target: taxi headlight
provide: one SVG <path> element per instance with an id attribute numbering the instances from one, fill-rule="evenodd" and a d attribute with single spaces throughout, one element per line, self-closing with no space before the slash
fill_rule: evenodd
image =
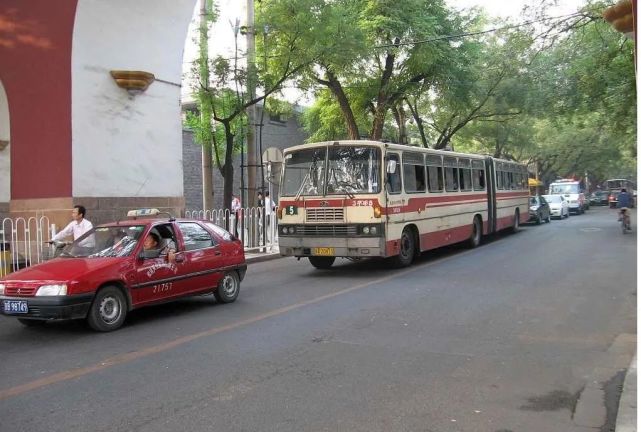
<path id="1" fill-rule="evenodd" d="M 0 295 L 4 295 L 5 291 L 5 286 L 4 284 L 0 284 Z"/>
<path id="2" fill-rule="evenodd" d="M 370 232 L 370 228 L 366 226 L 365 228 L 364 226 L 362 230 L 363 234 L 369 234 Z"/>
<path id="3" fill-rule="evenodd" d="M 53 284 L 51 285 L 43 285 L 39 287 L 35 295 L 38 296 L 63 296 L 67 294 L 67 284 Z"/>

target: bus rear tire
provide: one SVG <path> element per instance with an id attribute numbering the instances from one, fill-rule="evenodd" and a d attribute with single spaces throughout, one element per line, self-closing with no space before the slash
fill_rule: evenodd
<path id="1" fill-rule="evenodd" d="M 518 210 L 516 210 L 514 214 L 514 218 L 512 228 L 511 226 L 511 230 L 513 233 L 517 233 L 519 231 L 520 227 L 520 215 Z"/>
<path id="2" fill-rule="evenodd" d="M 479 246 L 481 242 L 481 238 L 482 230 L 480 220 L 478 217 L 475 217 L 473 221 L 472 228 L 472 232 L 470 237 L 468 243 L 469 248 L 475 248 Z"/>
<path id="3" fill-rule="evenodd" d="M 335 257 L 317 256 L 311 256 L 309 257 L 308 257 L 311 264 L 317 269 L 329 269 L 333 264 L 335 260 Z"/>
<path id="4" fill-rule="evenodd" d="M 413 261 L 416 254 L 416 249 L 415 240 L 413 232 L 409 229 L 405 228 L 402 233 L 400 241 L 400 247 L 399 254 L 392 258 L 392 262 L 395 267 L 399 268 L 406 267 L 412 264 Z"/>

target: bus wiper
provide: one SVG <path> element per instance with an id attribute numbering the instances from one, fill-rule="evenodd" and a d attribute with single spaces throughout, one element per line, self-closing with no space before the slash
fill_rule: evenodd
<path id="1" fill-rule="evenodd" d="M 353 192 L 357 189 L 350 183 L 345 181 L 337 181 L 337 186 L 342 187 L 343 191 L 347 194 L 350 199 L 353 199 L 355 195 L 353 195 L 355 194 L 346 188 L 351 188 Z"/>
<path id="2" fill-rule="evenodd" d="M 298 201 L 307 182 L 309 182 L 311 169 L 310 168 L 310 172 L 307 173 L 302 182 L 301 185 L 298 190 L 294 199 L 294 201 Z"/>

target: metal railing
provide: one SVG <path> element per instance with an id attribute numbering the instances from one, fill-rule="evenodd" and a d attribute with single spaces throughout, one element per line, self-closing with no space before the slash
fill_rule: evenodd
<path id="1" fill-rule="evenodd" d="M 46 244 L 55 234 L 55 225 L 51 224 L 47 216 L 24 218 L 3 218 L 0 227 L 0 278 L 19 269 L 43 262 L 52 257 L 51 248 Z M 244 208 L 235 213 L 225 210 L 190 210 L 185 212 L 185 217 L 190 218 L 208 220 L 228 230 L 242 241 L 246 252 L 271 252 L 276 250 L 278 243 L 276 213 L 264 214 L 264 208 Z"/>
<path id="2" fill-rule="evenodd" d="M 238 211 L 234 213 L 229 210 L 224 209 L 216 210 L 189 210 L 185 211 L 185 217 L 190 218 L 208 220 L 226 229 L 240 239 L 243 244 L 246 251 L 271 252 L 278 244 L 278 237 L 277 220 L 275 212 L 266 213 L 263 207 L 242 208 Z"/>
<path id="3" fill-rule="evenodd" d="M 4 218 L 0 227 L 0 277 L 4 276 L 9 273 L 28 266 L 42 262 L 46 259 L 46 250 L 45 243 L 51 239 L 52 233 L 55 228 L 50 222 L 47 216 L 42 217 L 18 218 L 14 219 L 8 218 Z"/>

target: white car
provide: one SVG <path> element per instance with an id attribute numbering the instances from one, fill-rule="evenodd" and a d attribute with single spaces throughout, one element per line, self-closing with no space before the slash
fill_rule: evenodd
<path id="1" fill-rule="evenodd" d="M 569 204 L 567 200 L 563 196 L 559 195 L 543 195 L 544 199 L 548 202 L 550 209 L 550 216 L 552 217 L 565 218 L 569 217 L 570 212 L 569 209 Z"/>

